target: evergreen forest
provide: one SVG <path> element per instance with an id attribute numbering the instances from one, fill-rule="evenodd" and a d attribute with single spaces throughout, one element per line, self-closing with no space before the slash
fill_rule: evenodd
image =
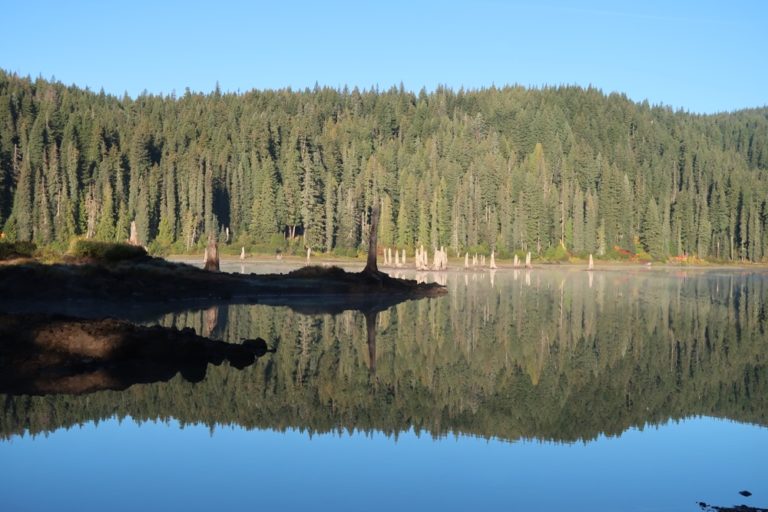
<path id="1" fill-rule="evenodd" d="M 725 261 L 765 261 L 768 257 L 768 108 L 704 116 L 628 100 L 627 96 L 570 86 L 530 89 L 517 86 L 471 90 L 438 89 L 414 93 L 395 87 L 385 90 L 315 88 L 203 94 L 114 96 L 39 78 L 35 80 L 0 71 L 0 225 L 5 239 L 66 248 L 73 237 L 107 241 L 126 241 L 131 221 L 136 223 L 139 242 L 156 252 L 199 250 L 210 238 L 251 252 L 305 249 L 352 256 L 365 247 L 372 206 L 380 207 L 379 244 L 411 251 L 420 246 L 449 248 L 452 253 L 496 251 L 501 257 L 529 251 L 536 257 L 594 254 L 606 258 L 638 253 L 654 259 L 691 258 Z"/>

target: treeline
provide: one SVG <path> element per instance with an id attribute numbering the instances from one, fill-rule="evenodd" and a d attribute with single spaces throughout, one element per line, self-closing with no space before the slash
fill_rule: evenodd
<path id="1" fill-rule="evenodd" d="M 405 248 L 446 246 L 454 251 L 560 253 L 614 255 L 643 252 L 660 259 L 683 254 L 712 259 L 761 261 L 768 257 L 768 108 L 705 117 L 632 102 L 621 95 L 574 87 L 531 89 L 515 87 L 411 93 L 400 89 L 366 91 L 324 88 L 205 95 L 116 97 L 38 79 L 33 81 L 0 71 L 0 224 L 7 239 L 64 245 L 74 236 L 113 241 L 128 239 L 130 222 L 136 222 L 140 242 L 154 249 L 192 250 L 214 235 L 224 242 L 258 248 L 287 244 L 349 254 L 365 246 L 370 207 L 381 207 L 380 245 Z"/>
<path id="2" fill-rule="evenodd" d="M 375 344 L 370 344 L 362 314 L 349 312 L 340 315 L 305 316 L 283 308 L 254 305 L 228 305 L 201 311 L 169 314 L 159 319 L 164 326 L 191 327 L 201 334 L 233 342 L 262 336 L 277 350 L 244 370 L 212 365 L 205 380 L 194 385 L 178 377 L 169 382 L 134 386 L 125 391 L 38 397 L 0 395 L 0 438 L 22 432 L 38 433 L 116 416 L 147 420 L 175 418 L 183 423 L 234 424 L 248 428 L 301 429 L 311 432 L 380 431 L 393 435 L 414 430 L 438 436 L 459 433 L 512 440 L 531 438 L 570 441 L 594 439 L 601 434 L 618 435 L 630 428 L 704 415 L 763 425 L 768 424 L 768 369 L 764 359 L 768 321 L 768 281 L 759 273 L 662 276 L 640 272 L 629 278 L 626 273 L 542 272 L 510 274 L 499 273 L 492 287 L 487 273 L 448 279 L 449 296 L 435 300 L 408 301 L 377 315 Z"/>

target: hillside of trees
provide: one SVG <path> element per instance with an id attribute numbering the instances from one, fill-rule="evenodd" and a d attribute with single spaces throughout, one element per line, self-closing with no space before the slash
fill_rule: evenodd
<path id="1" fill-rule="evenodd" d="M 108 241 L 128 239 L 130 222 L 136 222 L 140 242 L 155 250 L 194 250 L 211 236 L 256 250 L 284 245 L 350 255 L 365 247 L 370 208 L 377 202 L 381 207 L 380 244 L 411 250 L 420 245 L 509 255 L 518 250 L 543 256 L 564 246 L 572 255 L 646 253 L 659 260 L 684 254 L 706 259 L 763 261 L 768 255 L 768 108 L 705 116 L 632 102 L 624 96 L 571 86 L 536 89 L 509 87 L 471 91 L 443 89 L 415 94 L 397 88 L 366 91 L 317 87 L 302 91 L 282 90 L 160 96 L 116 97 L 40 79 L 32 80 L 0 71 L 0 223 L 6 239 L 65 246 L 76 236 Z"/>
<path id="2" fill-rule="evenodd" d="M 235 343 L 262 335 L 276 350 L 240 372 L 226 365 L 209 367 L 206 380 L 193 384 L 177 377 L 166 383 L 136 385 L 124 391 L 103 391 L 89 395 L 22 396 L 0 395 L 0 440 L 21 432 L 40 433 L 115 416 L 146 420 L 177 418 L 181 423 L 232 424 L 248 428 L 301 429 L 311 432 L 380 431 L 394 436 L 412 429 L 436 436 L 458 433 L 512 440 L 532 438 L 572 442 L 623 433 L 625 429 L 703 415 L 768 426 L 768 367 L 765 362 L 768 321 L 768 282 L 761 273 L 713 272 L 706 274 L 643 272 L 534 272 L 500 273 L 491 287 L 489 273 L 455 274 L 449 280 L 450 295 L 441 299 L 404 302 L 378 315 L 375 325 L 376 339 L 372 347 L 362 313 L 306 316 L 287 309 L 256 305 L 221 305 L 209 309 L 144 318 L 147 323 L 194 330 L 200 334 Z"/>

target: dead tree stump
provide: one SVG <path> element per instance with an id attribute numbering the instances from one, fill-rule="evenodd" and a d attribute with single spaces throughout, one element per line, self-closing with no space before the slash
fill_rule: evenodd
<path id="1" fill-rule="evenodd" d="M 130 236 L 127 243 L 133 246 L 138 246 L 140 245 L 138 239 L 137 229 L 135 220 L 131 222 L 130 227 Z"/>
<path id="2" fill-rule="evenodd" d="M 220 266 L 217 243 L 214 237 L 210 237 L 208 245 L 206 249 L 205 258 L 204 269 L 208 271 L 216 272 L 220 272 Z"/>
<path id="3" fill-rule="evenodd" d="M 367 262 L 363 272 L 367 274 L 379 274 L 377 263 L 377 234 L 380 212 L 378 204 L 377 204 L 372 207 L 370 226 L 369 242 Z"/>

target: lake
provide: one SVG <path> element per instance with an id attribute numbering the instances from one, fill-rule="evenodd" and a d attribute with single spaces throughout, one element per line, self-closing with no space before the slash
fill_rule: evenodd
<path id="1" fill-rule="evenodd" d="M 768 480 L 764 466 L 768 448 L 768 274 L 754 271 L 617 268 L 594 271 L 552 269 L 420 273 L 417 279 L 442 281 L 450 291 L 445 297 L 405 302 L 384 311 L 315 314 L 261 305 L 224 305 L 160 315 L 131 311 L 131 318 L 147 324 L 194 328 L 199 334 L 230 342 L 262 336 L 274 350 L 241 371 L 228 365 L 210 366 L 203 381 L 192 383 L 178 375 L 167 382 L 135 385 L 124 391 L 103 391 L 86 395 L 0 396 L 0 483 L 3 510 L 471 510 L 698 511 L 700 502 L 721 506 L 768 506 Z M 265 265 L 244 264 L 244 272 L 275 270 Z M 240 270 L 240 263 L 229 263 L 225 270 Z M 414 278 L 413 270 L 394 274 Z"/>

